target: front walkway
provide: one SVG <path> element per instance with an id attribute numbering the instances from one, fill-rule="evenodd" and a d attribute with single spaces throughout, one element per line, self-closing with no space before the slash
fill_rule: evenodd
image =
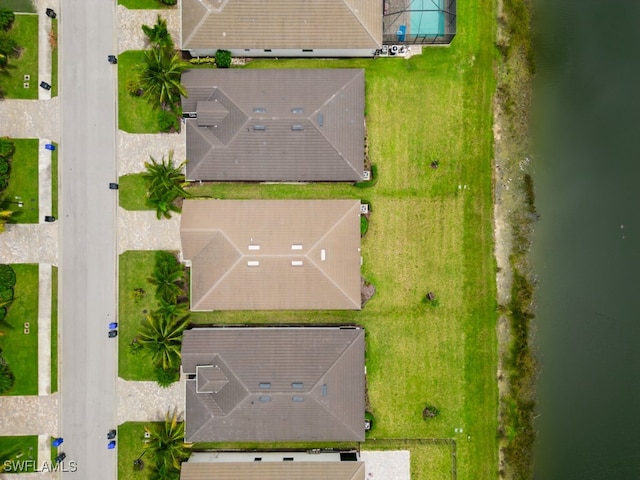
<path id="1" fill-rule="evenodd" d="M 58 227 L 57 223 L 42 223 L 40 224 L 7 224 L 5 232 L 0 235 L 0 252 L 2 252 L 2 261 L 5 263 L 46 263 L 54 265 L 58 265 Z"/>
<path id="2" fill-rule="evenodd" d="M 117 15 L 119 28 L 118 43 L 118 54 L 128 50 L 142 50 L 148 48 L 147 38 L 142 31 L 141 26 L 144 24 L 151 26 L 155 24 L 158 15 L 167 20 L 167 26 L 173 40 L 177 48 L 180 41 L 180 9 L 176 7 L 171 9 L 153 10 L 129 10 L 121 5 L 117 5 Z"/>
<path id="3" fill-rule="evenodd" d="M 184 161 L 186 157 L 186 149 L 185 130 L 183 126 L 181 134 L 132 134 L 119 130 L 118 133 L 118 157 L 119 161 L 118 170 L 118 176 L 129 174 L 142 172 L 145 170 L 144 163 L 150 161 L 150 155 L 157 161 L 161 161 L 163 156 L 167 159 L 170 151 L 174 152 L 174 164 L 178 165 Z"/>
<path id="4" fill-rule="evenodd" d="M 167 412 L 177 409 L 180 418 L 184 418 L 185 406 L 185 381 L 184 377 L 167 388 L 160 388 L 156 382 L 142 381 L 128 381 L 118 378 L 117 388 L 118 394 L 118 424 L 130 421 L 144 422 L 157 421 L 164 421 Z"/>
<path id="5" fill-rule="evenodd" d="M 118 230 L 117 234 L 118 242 L 118 255 L 128 250 L 169 250 L 173 251 L 180 250 L 180 236 L 179 232 L 180 220 L 180 214 L 172 214 L 172 219 L 157 220 L 155 211 L 128 211 L 118 207 Z"/>

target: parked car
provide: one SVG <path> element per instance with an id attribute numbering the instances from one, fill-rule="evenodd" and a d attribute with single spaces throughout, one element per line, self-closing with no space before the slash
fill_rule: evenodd
<path id="1" fill-rule="evenodd" d="M 117 64 L 117 57 L 114 55 L 108 55 L 108 62 L 111 64 Z"/>
<path id="2" fill-rule="evenodd" d="M 118 325 L 118 323 L 116 322 L 112 322 L 110 323 L 109 324 L 109 329 L 117 329 Z"/>
<path id="3" fill-rule="evenodd" d="M 116 442 L 117 441 L 113 440 L 109 442 L 107 446 L 108 449 L 114 449 L 116 445 Z"/>
<path id="4" fill-rule="evenodd" d="M 66 458 L 66 454 L 64 452 L 60 452 L 54 459 L 55 463 L 60 463 Z"/>
<path id="5" fill-rule="evenodd" d="M 108 336 L 109 338 L 113 338 L 117 337 L 118 333 L 118 331 L 116 330 L 111 330 L 108 332 Z"/>
<path id="6" fill-rule="evenodd" d="M 113 429 L 108 432 L 107 438 L 110 440 L 115 438 L 117 434 L 117 431 L 114 429 Z"/>
<path id="7" fill-rule="evenodd" d="M 54 447 L 57 447 L 61 445 L 63 442 L 63 438 L 61 437 L 57 437 L 59 438 L 55 438 L 52 442 L 52 446 Z"/>

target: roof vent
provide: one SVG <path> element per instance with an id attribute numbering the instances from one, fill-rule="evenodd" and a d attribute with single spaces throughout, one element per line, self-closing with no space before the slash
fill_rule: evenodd
<path id="1" fill-rule="evenodd" d="M 293 398 L 292 396 L 292 401 L 295 402 L 302 402 L 304 401 L 304 397 L 300 396 L 294 396 Z"/>
<path id="2" fill-rule="evenodd" d="M 254 259 L 253 261 L 249 260 L 251 261 L 247 261 L 247 266 L 251 267 L 255 267 L 259 266 L 259 261 L 255 261 Z"/>
<path id="3" fill-rule="evenodd" d="M 321 261 L 325 261 L 326 259 L 326 251 L 325 249 L 321 249 Z"/>
<path id="4" fill-rule="evenodd" d="M 266 108 L 264 107 L 254 107 L 253 110 L 254 113 L 262 113 L 262 114 L 266 113 Z"/>
<path id="5" fill-rule="evenodd" d="M 270 389 L 271 387 L 271 383 L 265 382 L 263 383 L 259 383 L 259 388 L 264 389 Z"/>
<path id="6" fill-rule="evenodd" d="M 303 265 L 303 261 L 299 260 L 292 260 L 291 263 L 292 266 L 301 266 Z"/>
<path id="7" fill-rule="evenodd" d="M 300 389 L 304 388 L 304 383 L 302 382 L 294 382 L 291 384 L 292 388 L 296 389 Z"/>
<path id="8" fill-rule="evenodd" d="M 260 396 L 259 399 L 260 402 L 269 402 L 271 401 L 271 397 L 269 396 Z"/>
<path id="9" fill-rule="evenodd" d="M 292 244 L 291 246 L 291 250 L 302 250 L 303 247 L 302 244 Z"/>
<path id="10" fill-rule="evenodd" d="M 317 124 L 321 127 L 323 126 L 324 120 L 324 116 L 322 113 L 318 113 L 317 116 Z"/>
<path id="11" fill-rule="evenodd" d="M 295 114 L 302 114 L 304 110 L 303 107 L 293 107 L 291 110 L 292 113 Z"/>
<path id="12" fill-rule="evenodd" d="M 248 250 L 253 251 L 261 250 L 260 249 L 260 245 L 253 244 L 249 244 L 251 245 L 248 245 Z"/>
<path id="13" fill-rule="evenodd" d="M 292 125 L 291 130 L 294 131 L 303 131 L 304 129 L 303 125 L 295 124 L 296 125 Z"/>
<path id="14" fill-rule="evenodd" d="M 326 397 L 327 395 L 327 384 L 323 384 L 322 387 L 321 391 L 321 395 Z"/>
<path id="15" fill-rule="evenodd" d="M 266 130 L 266 129 L 265 125 L 259 124 L 255 125 L 251 128 L 255 131 L 262 131 Z"/>

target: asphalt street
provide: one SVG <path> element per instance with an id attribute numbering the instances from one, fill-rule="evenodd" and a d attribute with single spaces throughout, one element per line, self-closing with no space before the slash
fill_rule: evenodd
<path id="1" fill-rule="evenodd" d="M 60 235 L 61 239 L 60 265 L 61 340 L 60 434 L 64 437 L 63 450 L 66 454 L 64 478 L 100 480 L 117 478 L 117 450 L 108 450 L 106 436 L 109 429 L 116 427 L 117 339 L 107 338 L 108 322 L 116 320 L 117 304 L 116 212 L 117 191 L 108 189 L 109 182 L 116 182 L 116 121 L 117 67 L 107 62 L 107 56 L 116 52 L 116 2 L 112 0 L 62 0 L 59 12 L 59 59 L 61 111 L 60 171 L 61 185 Z"/>

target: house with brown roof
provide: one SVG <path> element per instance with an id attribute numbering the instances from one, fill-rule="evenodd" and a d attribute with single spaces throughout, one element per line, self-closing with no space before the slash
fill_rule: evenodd
<path id="1" fill-rule="evenodd" d="M 373 56 L 375 51 L 381 47 L 383 32 L 383 2 L 367 0 L 323 0 L 301 1 L 267 0 L 181 0 L 182 49 L 187 50 L 194 56 L 214 55 L 219 48 L 231 51 L 234 56 L 256 57 L 260 56 L 333 57 L 346 56 L 350 57 Z"/>
<path id="2" fill-rule="evenodd" d="M 182 207 L 180 230 L 183 260 L 190 267 L 191 309 L 195 311 L 230 310 L 360 310 L 361 303 L 360 200 L 185 200 Z"/>
<path id="3" fill-rule="evenodd" d="M 184 71 L 181 82 L 189 95 L 182 98 L 182 108 L 186 126 L 186 179 L 194 181 L 343 181 L 356 182 L 364 179 L 365 133 L 365 78 L 363 69 L 288 69 L 266 70 L 222 69 L 196 69 Z"/>
<path id="4" fill-rule="evenodd" d="M 186 378 L 186 417 L 185 442 L 365 441 L 365 383 L 364 360 L 365 339 L 364 330 L 358 327 L 227 327 L 223 328 L 196 328 L 185 331 L 182 344 L 182 368 Z"/>

